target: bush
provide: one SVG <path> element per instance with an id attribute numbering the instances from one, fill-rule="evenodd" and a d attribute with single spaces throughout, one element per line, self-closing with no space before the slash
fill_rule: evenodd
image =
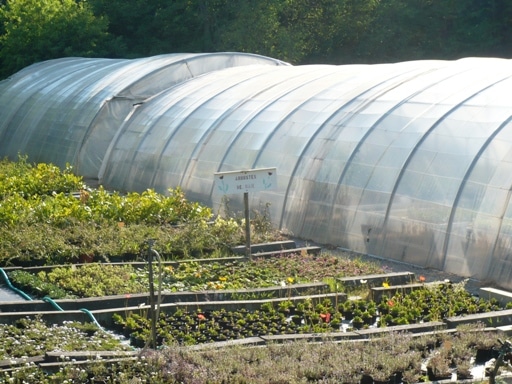
<path id="1" fill-rule="evenodd" d="M 154 239 L 165 259 L 180 259 L 192 257 L 204 257 L 220 248 L 225 250 L 243 240 L 243 231 L 235 221 L 218 218 L 214 223 L 210 224 L 211 210 L 197 203 L 188 201 L 180 189 L 170 190 L 166 196 L 149 189 L 139 194 L 134 192 L 124 195 L 101 188 L 89 190 L 80 178 L 71 174 L 72 168 L 68 166 L 62 171 L 53 165 L 39 164 L 33 166 L 27 163 L 26 158 L 20 158 L 18 162 L 12 163 L 5 160 L 0 163 L 0 266 L 15 265 L 35 265 L 76 263 L 83 254 L 94 255 L 96 260 L 105 261 L 118 256 L 131 260 L 135 259 L 145 251 L 144 244 L 149 239 Z"/>

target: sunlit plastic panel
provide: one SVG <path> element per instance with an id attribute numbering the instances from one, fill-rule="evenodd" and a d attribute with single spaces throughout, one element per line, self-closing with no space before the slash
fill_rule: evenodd
<path id="1" fill-rule="evenodd" d="M 291 66 L 278 60 L 250 54 L 218 53 L 210 54 L 172 54 L 132 60 L 66 58 L 32 65 L 0 83 L 0 155 L 14 158 L 25 152 L 34 161 L 46 161 L 58 164 L 72 163 L 77 171 L 113 190 L 136 191 L 152 188 L 165 193 L 169 188 L 182 187 L 189 198 L 218 208 L 223 196 L 213 191 L 214 172 L 277 166 L 278 186 L 277 190 L 250 194 L 251 207 L 269 205 L 273 223 L 299 237 L 357 251 L 490 281 L 506 288 L 512 288 L 512 103 L 510 96 L 512 65 L 509 59 L 470 58 L 454 61 L 418 61 L 390 64 L 333 66 L 327 65 Z M 234 195 L 229 198 L 241 205 L 242 196 Z"/>

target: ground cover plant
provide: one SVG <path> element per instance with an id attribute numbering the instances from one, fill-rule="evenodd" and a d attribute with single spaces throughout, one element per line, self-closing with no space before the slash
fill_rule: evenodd
<path id="1" fill-rule="evenodd" d="M 363 263 L 347 254 L 343 256 L 325 253 L 319 256 L 308 254 L 293 253 L 269 258 L 261 258 L 230 260 L 199 262 L 192 260 L 171 265 L 166 265 L 162 267 L 161 284 L 163 292 L 214 290 L 232 290 L 257 288 L 323 281 L 331 281 L 336 278 L 365 274 L 384 273 L 386 270 L 370 262 Z M 22 269 L 9 271 L 8 275 L 14 286 L 35 297 L 49 296 L 54 299 L 132 294 L 148 292 L 149 282 L 148 266 L 136 267 L 129 265 L 107 265 L 96 263 L 91 263 L 77 267 L 73 265 L 59 267 L 34 273 Z"/>
<path id="2" fill-rule="evenodd" d="M 166 196 L 147 189 L 143 193 L 107 191 L 102 188 L 89 188 L 80 177 L 74 175 L 72 167 L 68 166 L 63 170 L 50 164 L 30 164 L 24 156 L 16 162 L 0 161 L 0 267 L 16 265 L 48 265 L 76 263 L 83 257 L 89 257 L 99 261 L 108 261 L 112 258 L 132 260 L 145 251 L 146 241 L 151 238 L 158 242 L 161 255 L 167 259 L 181 259 L 195 257 L 215 257 L 219 251 L 243 243 L 244 231 L 241 221 L 230 218 L 214 217 L 211 209 L 195 202 L 188 201 L 180 189 L 169 189 Z M 278 235 L 277 231 L 269 231 L 269 226 L 262 226 L 261 215 L 254 214 L 254 241 L 265 241 Z"/>
<path id="3" fill-rule="evenodd" d="M 219 341 L 234 340 L 257 336 L 331 333 L 373 328 L 383 328 L 388 326 L 427 323 L 431 321 L 442 321 L 449 317 L 503 310 L 495 298 L 488 300 L 473 296 L 463 289 L 463 283 L 453 284 L 442 283 L 424 286 L 407 294 L 398 292 L 389 297 L 385 296 L 378 302 L 363 298 L 344 300 L 335 297 L 313 299 L 309 297 L 299 300 L 284 300 L 277 303 L 267 301 L 258 309 L 249 310 L 243 307 L 237 310 L 228 311 L 224 309 L 203 311 L 200 307 L 194 309 L 180 308 L 174 313 L 161 313 L 157 325 L 157 341 L 159 345 L 169 343 L 173 344 L 192 345 Z M 141 347 L 146 345 L 151 336 L 150 331 L 151 324 L 145 311 L 130 313 L 113 315 L 118 331 L 131 339 L 134 346 Z"/>
<path id="4" fill-rule="evenodd" d="M 142 259 L 147 251 L 147 239 L 153 239 L 165 261 L 184 261 L 164 268 L 164 289 L 171 291 L 213 289 L 217 290 L 292 284 L 315 281 L 328 281 L 332 291 L 340 292 L 343 288 L 336 283 L 336 278 L 386 272 L 369 263 L 364 263 L 350 255 L 346 258 L 325 254 L 318 256 L 302 254 L 240 262 L 220 262 L 216 257 L 229 255 L 230 247 L 245 242 L 241 219 L 215 217 L 209 208 L 187 201 L 180 190 L 170 190 L 166 197 L 149 190 L 142 193 L 122 193 L 89 188 L 68 167 L 64 170 L 45 164 L 32 165 L 21 157 L 18 162 L 0 162 L 0 266 L 49 265 L 55 268 L 35 274 L 22 270 L 10 272 L 10 276 L 20 287 L 31 289 L 35 296 L 66 297 L 88 297 L 145 292 L 148 286 L 147 269 L 104 264 L 109 261 Z M 319 302 L 305 308 L 285 302 L 278 308 L 262 307 L 256 317 L 254 313 L 201 312 L 162 314 L 158 341 L 162 350 L 143 349 L 135 360 L 104 361 L 97 359 L 79 367 L 64 358 L 58 372 L 47 372 L 31 362 L 0 372 L 0 378 L 7 382 L 45 383 L 70 382 L 234 383 L 309 382 L 359 383 L 365 377 L 385 380 L 400 371 L 404 384 L 428 379 L 427 372 L 418 368 L 418 356 L 425 356 L 425 350 L 436 355 L 430 359 L 430 371 L 442 374 L 448 368 L 467 375 L 477 345 L 482 344 L 482 335 L 488 346 L 496 348 L 496 335 L 478 328 L 472 334 L 458 329 L 460 337 L 437 332 L 424 338 L 390 332 L 378 342 L 335 343 L 328 337 L 342 322 L 348 320 L 345 305 Z M 47 325 L 36 319 L 22 319 L 13 327 L 4 324 L 0 344 L 5 346 L 4 359 L 24 359 L 50 351 L 126 349 L 128 345 L 88 324 Z M 486 303 L 466 297 L 463 290 L 447 291 L 443 291 L 433 298 L 399 295 L 388 296 L 379 303 L 362 300 L 346 300 L 365 316 L 375 309 L 380 317 L 379 327 L 438 319 L 452 314 L 476 313 L 496 309 L 496 303 Z M 291 343 L 260 348 L 232 348 L 221 350 L 192 351 L 181 346 L 249 337 L 253 335 L 310 332 L 326 335 L 322 343 Z M 115 319 L 124 335 L 146 347 L 150 320 L 142 314 L 133 313 Z M 281 235 L 270 227 L 264 212 L 251 222 L 255 241 L 279 240 Z M 227 330 L 213 327 L 217 335 L 207 328 L 207 322 L 221 324 L 225 319 L 231 328 Z M 428 314 L 418 312 L 418 306 L 424 299 L 431 310 Z M 260 318 L 269 318 L 273 323 L 258 330 Z M 199 263 L 193 260 L 198 257 L 211 259 L 211 263 Z M 356 329 L 356 314 L 352 312 L 351 326 Z M 78 267 L 69 264 L 94 261 Z M 22 345 L 17 355 L 12 352 Z"/>
<path id="5" fill-rule="evenodd" d="M 27 317 L 17 320 L 12 325 L 4 324 L 0 324 L 0 360 L 8 360 L 31 357 L 44 354 L 49 351 L 82 351 L 91 350 L 95 351 L 132 350 L 128 346 L 112 333 L 105 332 L 92 323 L 83 323 L 68 321 L 61 324 L 53 324 L 49 325 L 38 317 Z"/>
<path id="6" fill-rule="evenodd" d="M 458 380 L 471 377 L 470 362 L 478 358 L 478 353 L 484 348 L 499 348 L 499 334 L 486 330 L 480 323 L 469 326 L 462 326 L 451 332 L 430 333 L 417 335 L 400 332 L 392 332 L 355 342 L 334 342 L 327 334 L 320 344 L 298 341 L 281 344 L 270 343 L 264 348 L 233 345 L 222 349 L 210 348 L 195 350 L 172 345 L 159 350 L 143 349 L 132 359 L 105 360 L 98 356 L 79 366 L 62 355 L 62 364 L 57 371 L 47 372 L 31 362 L 0 372 L 1 382 L 38 383 L 129 383 L 136 382 L 169 383 L 334 383 L 358 384 L 362 382 L 399 382 L 410 384 L 438 379 L 432 372 L 440 372 L 448 363 L 451 373 L 456 373 Z"/>

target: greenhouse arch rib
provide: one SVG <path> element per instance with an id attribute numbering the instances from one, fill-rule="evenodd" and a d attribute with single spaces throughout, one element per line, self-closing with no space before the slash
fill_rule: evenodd
<path id="1" fill-rule="evenodd" d="M 451 233 L 451 229 L 453 224 L 455 213 L 458 207 L 458 204 L 463 191 L 468 181 L 469 176 L 480 159 L 481 156 L 495 138 L 512 120 L 512 115 L 505 122 L 501 123 L 499 127 L 492 133 L 475 156 L 466 172 L 453 204 L 448 224 L 447 233 Z M 492 246 L 492 251 L 487 257 L 487 270 L 482 272 L 482 276 L 487 276 L 489 271 L 489 267 L 493 260 L 497 242 L 501 232 L 501 228 L 503 224 L 504 215 L 511 201 L 512 189 L 512 184 L 511 184 L 508 191 L 507 198 L 504 202 L 501 217 L 500 215 L 499 226 L 496 232 L 495 239 Z M 445 240 L 445 245 L 443 249 L 443 254 L 444 258 L 443 263 L 443 270 L 446 266 L 446 259 L 450 240 L 450 236 L 447 236 Z"/>
<path id="2" fill-rule="evenodd" d="M 280 95 L 272 99 L 269 99 L 260 105 L 258 109 L 244 120 L 239 125 L 236 129 L 237 133 L 227 147 L 231 149 L 234 145 L 248 128 L 251 123 L 259 116 L 264 113 L 269 106 L 275 104 L 284 95 L 288 94 L 295 91 L 301 87 L 304 83 L 300 83 L 299 85 L 295 86 L 291 89 L 287 88 L 283 91 L 278 93 Z M 259 90 L 257 94 L 262 94 L 273 88 L 276 88 L 276 85 L 282 85 L 286 82 L 299 79 L 300 77 L 308 75 L 308 73 L 300 73 L 291 78 L 287 78 L 281 82 L 273 84 L 269 87 Z M 222 172 L 230 153 L 227 149 L 219 162 L 219 166 L 217 172 Z M 253 160 L 250 168 L 258 167 L 258 162 L 261 152 Z M 264 142 L 261 149 L 263 149 L 274 132 L 270 132 Z M 214 186 L 212 185 L 210 196 L 212 196 Z M 315 79 L 307 81 L 309 83 L 313 82 Z M 245 99 L 244 103 L 248 101 Z M 278 122 L 277 126 L 279 126 Z"/>
<path id="3" fill-rule="evenodd" d="M 386 227 L 389 218 L 390 212 L 399 183 L 402 176 L 401 175 L 407 169 L 407 165 L 414 154 L 416 148 L 420 146 L 423 139 L 429 132 L 425 132 L 415 146 L 411 148 L 409 154 L 402 164 L 400 171 L 395 180 L 393 189 L 391 190 L 382 225 L 384 235 L 381 241 L 381 248 L 385 246 L 387 234 Z M 432 88 L 446 80 L 452 74 L 448 73 L 434 82 L 426 84 L 424 87 L 414 92 L 398 102 L 377 120 L 368 131 L 366 136 L 360 142 L 361 147 L 365 140 L 370 134 L 376 128 L 390 115 L 399 108 L 428 89 Z M 429 68 L 431 69 L 415 75 L 413 78 L 417 78 L 435 72 L 438 68 Z M 337 186 L 341 185 L 346 172 L 345 171 L 341 176 Z M 412 79 L 407 79 L 396 85 L 397 88 L 400 84 L 405 84 Z M 354 157 L 357 152 L 358 151 L 354 151 Z M 368 178 L 367 185 L 370 180 L 370 178 Z M 428 266 L 428 260 L 426 266 Z"/>
<path id="4" fill-rule="evenodd" d="M 400 183 L 408 167 L 416 152 L 431 133 L 454 111 L 466 102 L 470 100 L 481 92 L 482 92 L 482 88 L 479 91 L 474 93 L 462 100 L 457 104 L 452 107 L 437 120 L 423 135 L 412 150 L 403 165 L 400 171 L 393 189 L 391 195 L 395 196 Z M 430 265 L 431 260 L 427 260 L 424 266 L 442 269 L 442 265 L 446 264 L 447 239 L 449 236 L 448 228 L 445 233 L 445 239 L 443 243 L 443 253 L 441 256 L 443 259 L 441 266 Z M 393 201 L 392 197 L 386 210 L 385 219 L 384 223 L 386 224 L 387 222 Z M 456 206 L 452 205 L 452 209 L 450 215 L 450 219 L 447 224 L 449 228 L 453 215 Z M 485 89 L 492 87 L 492 85 L 499 83 L 499 81 L 497 81 L 492 84 L 487 86 Z M 505 79 L 499 80 L 504 81 Z"/>
<path id="5" fill-rule="evenodd" d="M 0 155 L 13 158 L 22 151 L 33 161 L 75 165 L 76 172 L 95 177 L 106 188 L 123 191 L 140 191 L 150 188 L 163 193 L 180 185 L 189 199 L 216 206 L 220 197 L 211 180 L 215 172 L 275 166 L 279 175 L 278 190 L 251 194 L 252 203 L 269 203 L 274 224 L 303 238 L 385 258 L 491 279 L 505 279 L 512 286 L 512 175 L 512 103 L 507 96 L 512 79 L 512 59 L 470 58 L 451 61 L 436 60 L 367 65 L 318 65 L 292 66 L 271 58 L 234 53 L 176 54 L 130 60 L 68 58 L 32 65 L 0 83 Z M 467 241 L 466 230 L 472 231 L 474 241 Z"/>
<path id="6" fill-rule="evenodd" d="M 308 142 L 304 147 L 298 160 L 292 170 L 289 183 L 288 183 L 284 197 L 281 215 L 280 214 L 281 219 L 279 225 L 281 228 L 284 224 L 286 215 L 286 210 L 288 198 L 292 184 L 301 163 L 304 155 L 317 137 L 328 124 L 331 121 L 337 116 L 339 112 L 344 110 L 351 104 L 364 95 L 377 88 L 389 81 L 391 79 L 387 79 L 359 93 L 338 107 L 330 115 L 318 128 L 308 141 Z M 332 137 L 336 134 L 343 130 L 344 126 L 338 123 Z M 363 104 L 356 109 L 358 110 L 364 108 L 368 102 L 366 99 Z M 337 194 L 341 183 L 338 183 L 338 187 L 333 195 L 333 200 Z M 303 104 L 305 104 L 311 100 L 306 100 Z M 343 172 L 339 179 L 342 180 Z M 331 204 L 334 205 L 334 199 Z M 321 91 L 325 93 L 325 89 Z M 346 169 L 346 165 L 344 169 L 342 172 Z"/>
<path id="7" fill-rule="evenodd" d="M 204 134 L 203 137 L 211 136 L 214 132 L 233 112 L 235 110 L 247 102 L 249 98 L 245 98 L 236 102 L 224 111 L 221 115 L 209 128 Z M 180 185 L 185 185 L 185 177 L 191 173 L 187 171 L 192 167 L 193 162 L 198 160 L 199 156 L 204 145 L 204 141 L 202 137 L 198 142 L 192 154 L 187 163 L 181 179 Z M 243 132 L 245 128 L 254 118 L 264 111 L 266 107 L 276 102 L 276 99 L 272 99 L 262 105 L 251 117 L 251 119 L 246 119 L 244 124 L 240 123 L 238 133 L 226 147 L 231 148 L 238 138 Z M 291 78 L 286 78 L 277 83 L 270 84 L 264 88 L 259 89 L 250 97 L 253 98 L 264 93 L 277 86 L 289 81 Z M 229 154 L 229 150 L 227 150 L 218 165 L 217 172 L 223 172 L 224 161 Z M 220 93 L 223 93 L 238 87 L 243 83 L 239 83 L 227 89 L 223 89 Z M 257 157 L 253 164 L 250 168 L 255 168 L 257 163 Z M 245 82 L 254 80 L 254 77 L 243 80 Z M 267 75 L 267 72 L 258 74 L 261 77 Z M 212 185 L 210 196 L 212 195 L 214 186 Z M 303 74 L 297 74 L 296 78 L 305 75 Z M 291 92 L 288 89 L 286 93 Z M 210 100 L 204 102 L 208 103 Z"/>

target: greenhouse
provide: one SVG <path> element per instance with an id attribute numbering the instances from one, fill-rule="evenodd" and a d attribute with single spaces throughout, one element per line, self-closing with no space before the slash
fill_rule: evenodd
<path id="1" fill-rule="evenodd" d="M 512 123 L 512 100 L 507 94 L 512 85 L 512 61 L 493 58 L 469 58 L 452 61 L 420 61 L 367 65 L 314 65 L 294 66 L 272 58 L 240 53 L 213 53 L 209 54 L 173 54 L 133 60 L 68 58 L 34 64 L 0 83 L 0 156 L 14 159 L 25 153 L 32 162 L 50 162 L 63 167 L 68 163 L 87 181 L 120 191 L 141 191 L 151 188 L 164 194 L 170 188 L 181 187 L 189 198 L 206 204 L 219 211 L 225 196 L 215 186 L 214 173 L 276 167 L 278 188 L 249 194 L 251 207 L 268 206 L 274 224 L 300 238 L 495 283 L 512 289 Z M 232 205 L 242 207 L 242 195 L 228 195 Z"/>

